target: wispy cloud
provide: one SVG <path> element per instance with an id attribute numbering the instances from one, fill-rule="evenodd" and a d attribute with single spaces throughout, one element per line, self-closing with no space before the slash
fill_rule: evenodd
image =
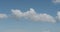
<path id="1" fill-rule="evenodd" d="M 32 32 L 32 31 L 33 30 L 21 29 L 6 29 L 1 32 Z M 38 31 L 40 30 L 36 31 L 38 30 L 34 31 L 33 32 L 52 32 L 50 30 L 46 30 Z"/>
<path id="2" fill-rule="evenodd" d="M 53 3 L 60 3 L 60 0 L 53 0 Z"/>
<path id="3" fill-rule="evenodd" d="M 52 32 L 49 30 L 43 30 L 45 31 L 41 31 L 44 32 Z"/>
<path id="4" fill-rule="evenodd" d="M 2 31 L 3 32 L 30 32 L 28 30 L 18 29 L 10 29 Z"/>
<path id="5" fill-rule="evenodd" d="M 60 21 L 60 11 L 59 12 L 58 10 L 57 15 L 56 17 L 58 21 Z"/>
<path id="6" fill-rule="evenodd" d="M 9 17 L 5 14 L 0 14 L 0 19 L 3 19 Z"/>

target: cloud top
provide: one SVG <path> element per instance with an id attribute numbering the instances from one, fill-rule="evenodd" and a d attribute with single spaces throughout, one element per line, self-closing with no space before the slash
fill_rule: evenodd
<path id="1" fill-rule="evenodd" d="M 11 10 L 12 13 L 8 15 L 6 14 L 2 14 L 2 13 L 0 13 L 0 19 L 12 18 L 18 20 L 22 18 L 24 18 L 24 19 L 29 19 L 29 20 L 32 20 L 37 22 L 37 21 L 41 21 L 41 22 L 52 22 L 52 23 L 56 23 L 57 21 L 60 21 L 60 11 L 57 12 L 57 16 L 56 17 L 54 17 L 49 14 L 46 13 L 38 13 L 35 11 L 35 9 L 32 8 L 30 8 L 30 10 L 27 10 L 26 12 L 22 12 L 21 10 L 18 10 L 18 9 L 13 9 Z M 10 16 L 9 16 L 10 15 Z"/>
<path id="2" fill-rule="evenodd" d="M 32 8 L 30 8 L 30 10 L 25 12 L 21 12 L 21 10 L 16 10 L 18 9 L 14 10 L 14 9 L 11 10 L 13 15 L 15 15 L 15 17 L 20 18 L 24 17 L 25 18 L 30 19 L 35 21 L 39 21 L 48 22 L 56 22 L 56 21 L 53 16 L 50 15 L 45 13 L 39 13 L 41 14 L 36 13 L 34 9 Z"/>

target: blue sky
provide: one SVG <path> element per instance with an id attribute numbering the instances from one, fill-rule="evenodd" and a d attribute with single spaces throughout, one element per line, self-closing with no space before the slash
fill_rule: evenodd
<path id="1" fill-rule="evenodd" d="M 0 32 L 60 32 L 60 21 L 59 23 L 60 19 L 60 0 L 0 0 Z"/>

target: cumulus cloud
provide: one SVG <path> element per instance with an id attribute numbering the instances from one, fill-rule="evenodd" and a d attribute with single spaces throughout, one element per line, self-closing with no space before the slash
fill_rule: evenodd
<path id="1" fill-rule="evenodd" d="M 9 17 L 5 14 L 0 14 L 0 19 L 3 19 Z"/>
<path id="2" fill-rule="evenodd" d="M 53 3 L 60 3 L 60 0 L 53 0 Z"/>
<path id="3" fill-rule="evenodd" d="M 55 23 L 56 21 L 53 16 L 50 15 L 45 13 L 39 13 L 41 14 L 36 13 L 34 9 L 32 8 L 30 8 L 30 10 L 25 12 L 21 12 L 21 10 L 16 10 L 18 9 L 14 10 L 14 9 L 11 10 L 13 15 L 15 16 L 13 17 L 19 18 L 23 18 L 21 17 L 29 19 L 36 21 L 40 21 L 47 22 L 51 22 Z"/>
<path id="4" fill-rule="evenodd" d="M 0 19 L 4 19 L 8 18 L 12 19 L 11 18 L 18 20 L 20 20 L 22 18 L 32 20 L 38 22 L 36 21 L 47 22 L 57 23 L 55 22 L 60 21 L 60 11 L 57 12 L 57 16 L 55 17 L 52 16 L 46 13 L 37 13 L 33 8 L 29 8 L 31 9 L 25 12 L 21 12 L 23 11 L 16 9 L 12 9 L 11 11 L 12 13 L 8 15 L 6 14 L 0 13 Z M 11 14 L 12 14 L 12 15 L 11 16 Z"/>

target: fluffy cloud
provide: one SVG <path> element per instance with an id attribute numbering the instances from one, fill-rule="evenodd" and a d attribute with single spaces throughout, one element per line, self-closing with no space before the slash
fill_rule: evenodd
<path id="1" fill-rule="evenodd" d="M 12 11 L 11 9 L 12 15 L 10 13 L 10 16 L 6 15 L 8 14 L 1 14 L 0 12 L 0 19 L 12 18 L 11 15 L 12 17 L 13 14 L 13 18 L 14 18 L 18 20 L 21 18 L 29 19 L 35 21 L 39 21 L 46 22 L 50 22 L 54 23 L 57 22 L 58 19 L 60 22 L 60 11 L 57 12 L 57 14 L 56 18 L 46 13 L 36 13 L 34 9 L 33 8 L 29 8 L 31 9 L 25 12 L 20 11 L 22 10 L 14 9 L 16 10 L 12 9 Z"/>
<path id="2" fill-rule="evenodd" d="M 55 23 L 57 21 L 54 19 L 55 18 L 50 15 L 45 13 L 39 13 L 41 14 L 36 13 L 34 9 L 32 8 L 30 8 L 30 10 L 25 12 L 21 12 L 21 10 L 16 10 L 18 9 L 14 10 L 14 9 L 11 10 L 13 15 L 17 18 L 23 18 L 21 17 L 29 19 L 36 21 L 40 21 L 47 22 L 51 22 Z"/>
<path id="3" fill-rule="evenodd" d="M 3 19 L 9 17 L 5 14 L 0 14 L 0 19 Z"/>
<path id="4" fill-rule="evenodd" d="M 60 0 L 53 0 L 53 3 L 60 3 Z"/>

